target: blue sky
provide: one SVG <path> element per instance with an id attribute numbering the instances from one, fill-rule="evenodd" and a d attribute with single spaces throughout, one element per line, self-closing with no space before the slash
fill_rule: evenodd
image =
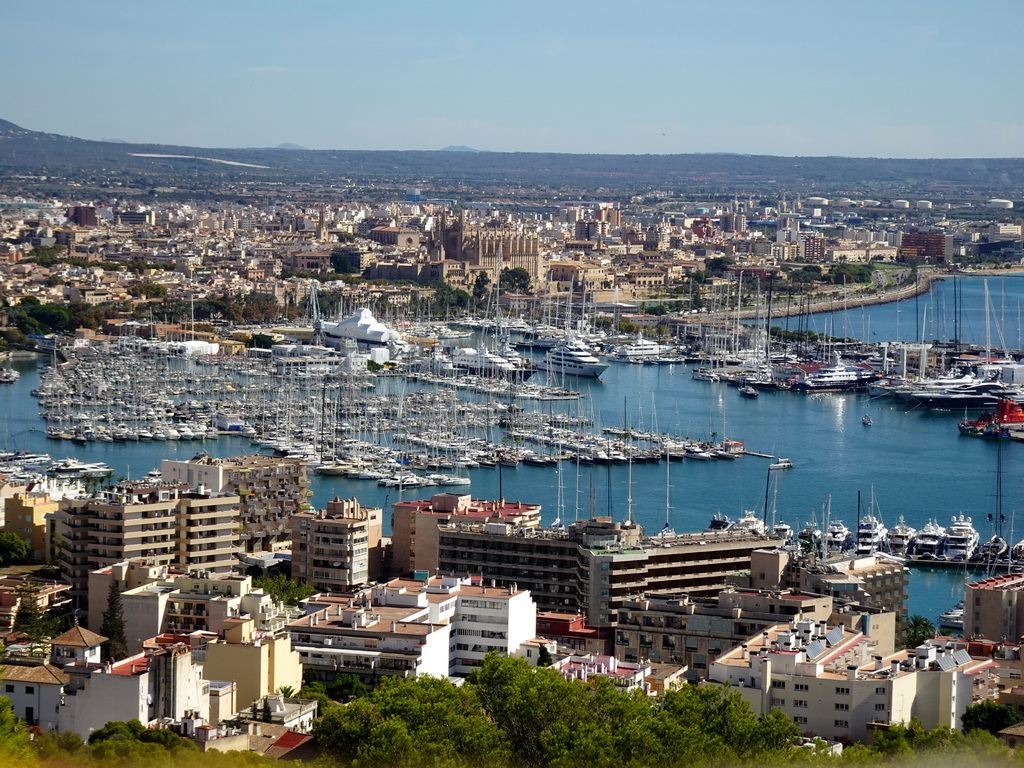
<path id="1" fill-rule="evenodd" d="M 1024 157 L 1024 101 L 1020 89 L 1022 0 L 849 0 L 733 2 L 550 0 L 408 2 L 404 0 L 204 0 L 2 0 L 0 61 L 5 71 L 0 116 L 24 127 L 87 138 L 204 146 L 273 146 L 287 141 L 318 149 L 435 149 L 454 144 L 501 151 L 663 154 L 695 152 L 896 157 Z"/>

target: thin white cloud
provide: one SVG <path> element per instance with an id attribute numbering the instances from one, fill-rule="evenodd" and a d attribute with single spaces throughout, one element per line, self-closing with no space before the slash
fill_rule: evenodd
<path id="1" fill-rule="evenodd" d="M 244 71 L 248 74 L 290 74 L 297 73 L 299 70 L 295 68 L 273 65 L 259 65 L 250 67 Z"/>

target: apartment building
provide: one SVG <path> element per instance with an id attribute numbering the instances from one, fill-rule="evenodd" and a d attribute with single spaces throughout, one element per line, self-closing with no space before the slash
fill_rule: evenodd
<path id="1" fill-rule="evenodd" d="M 186 485 L 145 481 L 117 484 L 85 498 L 67 498 L 60 502 L 57 527 L 61 537 L 60 556 L 65 577 L 72 586 L 72 597 L 85 607 L 89 571 L 140 556 L 151 565 L 173 567 L 182 571 L 231 572 L 238 549 L 237 519 L 239 496 L 215 492 L 201 486 L 194 489 Z"/>
<path id="2" fill-rule="evenodd" d="M 72 731 L 85 738 L 108 722 L 136 719 L 146 725 L 165 718 L 180 719 L 190 712 L 207 719 L 209 712 L 209 684 L 185 643 L 152 644 L 143 651 L 111 664 L 101 663 L 100 647 L 108 639 L 81 627 L 76 626 L 52 640 L 52 653 L 46 661 L 8 655 L 0 672 L 4 695 L 10 698 L 16 715 L 29 724 L 47 731 Z"/>
<path id="3" fill-rule="evenodd" d="M 832 596 L 837 604 L 853 604 L 902 616 L 906 614 L 909 585 L 909 570 L 901 564 L 890 562 L 874 554 L 863 556 L 843 555 L 822 559 L 813 554 L 764 549 L 752 554 L 750 586 L 755 589 L 791 590 Z"/>
<path id="4" fill-rule="evenodd" d="M 3 500 L 3 530 L 13 533 L 30 546 L 30 558 L 40 561 L 46 560 L 50 556 L 46 520 L 57 512 L 59 504 L 47 494 L 26 491 L 16 493 Z"/>
<path id="5" fill-rule="evenodd" d="M 596 627 L 614 626 L 623 601 L 646 594 L 674 594 L 685 591 L 693 595 L 716 595 L 733 574 L 750 571 L 751 555 L 757 548 L 778 546 L 779 540 L 743 531 L 646 537 L 640 525 L 602 517 L 577 522 L 565 528 L 543 529 L 500 522 L 476 522 L 460 519 L 439 526 L 437 573 L 472 573 L 502 585 L 515 583 L 529 590 L 541 610 L 584 613 L 587 623 Z"/>
<path id="6" fill-rule="evenodd" d="M 472 525 L 490 522 L 507 524 L 515 527 L 537 528 L 540 524 L 541 505 L 518 502 L 473 500 L 470 494 L 439 493 L 426 500 L 401 501 L 392 506 L 392 535 L 393 569 L 399 574 L 410 574 L 416 571 L 424 571 L 432 575 L 438 572 L 439 554 L 438 548 L 439 526 L 445 523 L 459 528 L 464 524 Z"/>
<path id="7" fill-rule="evenodd" d="M 679 664 L 686 667 L 686 678 L 692 682 L 706 677 L 709 664 L 753 633 L 784 620 L 810 619 L 824 622 L 832 613 L 832 598 L 824 596 L 802 593 L 739 589 L 729 587 L 710 599 L 686 595 L 650 596 L 625 601 L 620 609 L 614 635 L 615 655 L 627 661 L 647 660 L 654 662 Z M 889 648 L 892 643 L 890 630 Z"/>
<path id="8" fill-rule="evenodd" d="M 328 503 L 326 509 L 295 514 L 291 519 L 292 577 L 325 592 L 343 592 L 379 580 L 383 569 L 382 524 L 382 509 L 365 507 L 355 498 L 344 500 L 336 498 Z"/>
<path id="9" fill-rule="evenodd" d="M 494 651 L 507 655 L 515 655 L 523 644 L 536 638 L 536 607 L 527 590 L 483 585 L 480 579 L 448 576 L 419 579 L 395 579 L 352 595 L 319 595 L 307 601 L 308 615 L 288 626 L 306 669 L 327 680 L 342 671 L 357 675 L 370 686 L 385 677 L 429 674 L 437 676 L 467 675 L 480 666 L 487 653 Z"/>
<path id="10" fill-rule="evenodd" d="M 964 607 L 964 632 L 967 636 L 997 641 L 1018 642 L 1024 634 L 1024 574 L 1001 574 L 970 583 L 965 586 Z"/>
<path id="11" fill-rule="evenodd" d="M 240 498 L 237 516 L 242 528 L 239 537 L 244 552 L 274 551 L 291 547 L 291 527 L 288 520 L 293 514 L 308 510 L 310 491 L 307 465 L 299 459 L 273 457 L 261 455 L 250 455 L 231 458 L 201 456 L 188 461 L 162 460 L 161 473 L 167 483 L 186 483 L 192 487 L 203 486 L 216 492 L 236 495 Z"/>
<path id="12" fill-rule="evenodd" d="M 302 610 L 276 601 L 261 589 L 253 587 L 251 577 L 231 574 L 165 574 L 123 590 L 121 594 L 129 652 L 139 651 L 147 639 L 164 634 L 188 634 L 199 631 L 223 638 L 233 619 L 252 620 L 255 632 L 272 635 L 282 634 L 287 623 L 301 615 Z M 100 616 L 105 609 L 110 580 L 120 585 L 127 584 L 128 562 L 122 562 L 109 567 L 95 570 L 89 574 L 89 615 Z"/>
<path id="13" fill-rule="evenodd" d="M 974 691 L 987 685 L 987 672 L 997 664 L 991 659 L 975 661 L 960 642 L 939 638 L 910 651 L 882 654 L 869 636 L 862 632 L 807 619 L 798 622 L 774 625 L 727 652 L 709 666 L 709 681 L 738 691 L 759 716 L 777 708 L 793 719 L 802 730 L 830 740 L 866 740 L 871 723 L 905 723 L 916 717 L 927 731 L 942 726 L 959 729 L 963 712 L 971 704 Z"/>

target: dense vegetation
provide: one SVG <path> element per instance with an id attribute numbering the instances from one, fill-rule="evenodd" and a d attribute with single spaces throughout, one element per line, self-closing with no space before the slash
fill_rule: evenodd
<path id="1" fill-rule="evenodd" d="M 715 687 L 687 686 L 658 699 L 619 691 L 607 678 L 567 681 L 555 670 L 532 668 L 523 660 L 492 657 L 462 687 L 434 678 L 391 679 L 369 694 L 354 678 L 344 678 L 328 687 L 310 683 L 298 695 L 319 700 L 323 718 L 314 728 L 322 753 L 320 765 L 368 768 L 667 768 L 678 766 L 692 768 L 803 763 L 859 768 L 880 764 L 962 765 L 1009 766 L 1017 762 L 990 732 L 1017 719 L 998 705 L 975 705 L 964 718 L 972 730 L 965 734 L 942 728 L 927 732 L 916 721 L 877 733 L 873 746 L 852 745 L 836 758 L 818 744 L 803 748 L 799 729 L 778 711 L 758 719 L 737 692 Z M 87 743 L 73 733 L 33 734 L 14 718 L 8 700 L 0 697 L 0 766 L 87 766 L 95 768 L 257 767 L 272 764 L 254 753 L 199 753 L 192 743 L 168 731 L 150 731 L 136 721 L 109 724 L 92 734 Z"/>

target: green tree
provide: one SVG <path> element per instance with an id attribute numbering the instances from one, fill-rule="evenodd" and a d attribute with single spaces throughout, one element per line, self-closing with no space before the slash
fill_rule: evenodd
<path id="1" fill-rule="evenodd" d="M 981 730 L 995 735 L 1001 730 L 1017 723 L 1022 719 L 1012 707 L 992 701 L 983 701 L 967 707 L 962 717 L 962 727 L 965 732 Z"/>
<path id="2" fill-rule="evenodd" d="M 28 732 L 23 722 L 16 717 L 10 700 L 5 697 L 0 697 L 0 756 L 3 756 L 5 764 L 20 761 L 27 761 L 31 754 L 31 745 Z"/>
<path id="3" fill-rule="evenodd" d="M 4 531 L 0 533 L 0 566 L 5 566 L 15 561 L 27 559 L 31 552 L 29 545 L 14 533 L 9 531 Z"/>
<path id="4" fill-rule="evenodd" d="M 271 708 L 268 697 L 264 697 L 262 705 L 262 721 L 268 723 L 272 722 L 272 713 Z"/>
<path id="5" fill-rule="evenodd" d="M 259 576 L 253 579 L 253 585 L 266 591 L 276 601 L 285 603 L 289 605 L 297 605 L 300 601 L 309 597 L 317 591 L 311 585 L 290 579 L 282 574 L 278 574 L 274 576 Z"/>
<path id="6" fill-rule="evenodd" d="M 917 647 L 929 639 L 935 636 L 936 630 L 932 622 L 922 615 L 913 615 L 908 618 L 906 629 L 906 647 L 912 649 Z"/>
<path id="7" fill-rule="evenodd" d="M 480 706 L 476 691 L 470 687 L 457 687 L 446 680 L 426 677 L 411 679 L 387 679 L 370 694 L 343 707 L 333 707 L 313 729 L 321 749 L 335 760 L 367 766 L 448 766 L 483 767 L 508 763 L 508 751 L 499 731 Z"/>
<path id="8" fill-rule="evenodd" d="M 116 581 L 112 579 L 108 588 L 107 609 L 102 615 L 102 622 L 99 633 L 109 640 L 102 648 L 104 660 L 120 660 L 128 656 L 128 645 L 125 633 L 125 623 L 121 593 Z"/>
<path id="9" fill-rule="evenodd" d="M 129 289 L 129 293 L 134 296 L 149 298 L 158 298 L 162 299 L 167 297 L 168 293 L 168 289 L 165 285 L 154 283 L 141 283 Z"/>
<path id="10" fill-rule="evenodd" d="M 510 293 L 525 294 L 531 293 L 532 289 L 530 276 L 528 271 L 520 266 L 515 268 L 506 268 L 500 271 L 500 285 L 502 289 Z"/>
<path id="11" fill-rule="evenodd" d="M 478 271 L 473 284 L 472 295 L 478 304 L 482 303 L 486 298 L 489 291 L 488 287 L 491 281 L 487 273 L 483 271 Z"/>
<path id="12" fill-rule="evenodd" d="M 350 674 L 339 674 L 326 688 L 326 694 L 333 700 L 343 703 L 347 703 L 353 699 L 367 695 L 368 689 L 357 676 Z"/>
<path id="13" fill-rule="evenodd" d="M 34 654 L 46 654 L 46 642 L 61 632 L 61 622 L 58 618 L 51 616 L 43 609 L 41 596 L 43 585 L 34 579 L 24 579 L 15 589 L 18 605 L 13 627 L 15 631 L 25 634 L 27 643 Z"/>

